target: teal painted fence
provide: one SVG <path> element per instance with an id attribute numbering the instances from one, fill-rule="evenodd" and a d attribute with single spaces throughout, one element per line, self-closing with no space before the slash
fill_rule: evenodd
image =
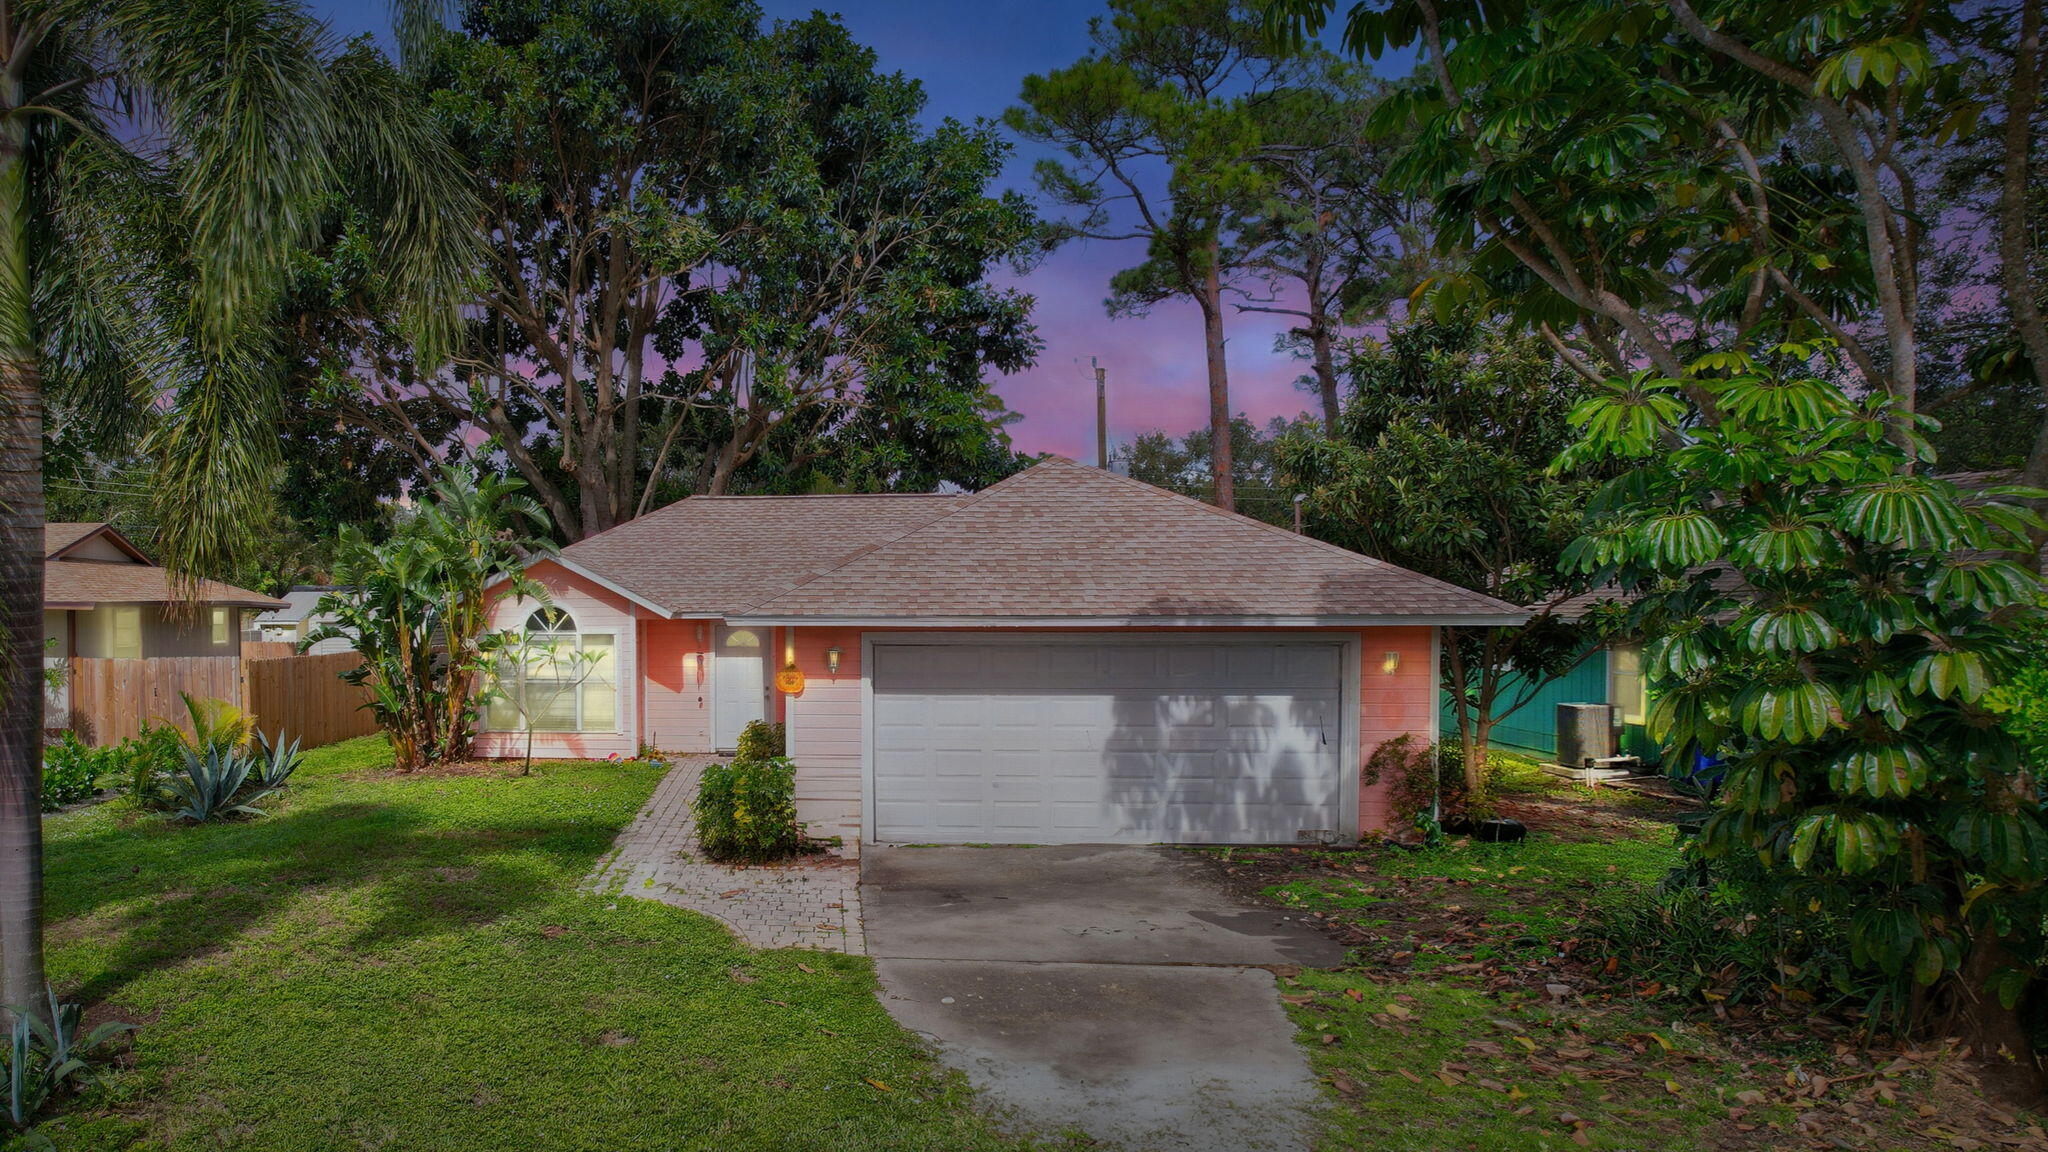
<path id="1" fill-rule="evenodd" d="M 1546 759 L 1557 755 L 1556 705 L 1564 703 L 1609 703 L 1608 654 L 1604 649 L 1595 651 L 1571 671 L 1538 689 L 1528 703 L 1496 721 L 1490 740 L 1491 747 Z M 1620 739 L 1622 753 L 1641 756 L 1650 764 L 1658 761 L 1658 751 L 1641 725 L 1625 725 Z M 1441 731 L 1446 742 L 1457 740 L 1457 714 L 1448 693 L 1442 693 Z M 1522 691 L 1519 679 L 1510 673 L 1498 697 L 1504 701 L 1516 700 Z"/>

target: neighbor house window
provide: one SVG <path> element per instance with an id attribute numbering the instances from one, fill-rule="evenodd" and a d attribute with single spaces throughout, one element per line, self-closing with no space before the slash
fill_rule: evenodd
<path id="1" fill-rule="evenodd" d="M 536 732 L 613 732 L 618 725 L 615 661 L 616 637 L 609 633 L 579 632 L 573 619 L 559 608 L 548 608 L 536 612 L 526 621 L 523 659 L 510 656 L 501 661 L 497 672 L 500 690 L 489 705 L 485 722 L 492 731 L 521 731 L 529 721 Z"/>
<path id="2" fill-rule="evenodd" d="M 229 619 L 228 609 L 223 608 L 213 608 L 211 614 L 212 644 L 217 647 L 227 646 L 230 642 Z"/>
<path id="3" fill-rule="evenodd" d="M 102 631 L 103 649 L 108 658 L 139 659 L 142 655 L 142 639 L 141 608 L 135 605 L 102 606 L 99 610 Z"/>
<path id="4" fill-rule="evenodd" d="M 1648 705 L 1648 687 L 1643 671 L 1642 647 L 1637 644 L 1615 644 L 1609 650 L 1610 702 L 1614 705 L 1620 724 L 1640 725 L 1645 723 Z"/>

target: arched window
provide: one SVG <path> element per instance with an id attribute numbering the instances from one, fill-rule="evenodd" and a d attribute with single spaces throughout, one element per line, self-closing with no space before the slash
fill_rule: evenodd
<path id="1" fill-rule="evenodd" d="M 556 606 L 547 606 L 537 610 L 529 616 L 525 626 L 527 633 L 574 633 L 576 629 L 574 619 L 563 609 Z"/>
<path id="2" fill-rule="evenodd" d="M 497 731 L 574 732 L 616 732 L 618 724 L 617 691 L 614 664 L 616 641 L 615 634 L 580 631 L 574 617 L 558 606 L 545 606 L 531 613 L 521 631 L 508 634 L 497 670 L 497 689 L 485 715 L 488 728 Z"/>

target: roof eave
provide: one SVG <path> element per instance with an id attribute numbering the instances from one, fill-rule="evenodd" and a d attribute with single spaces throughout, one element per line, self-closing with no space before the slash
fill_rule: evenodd
<path id="1" fill-rule="evenodd" d="M 527 567 L 544 562 L 552 562 L 663 619 L 676 619 L 677 612 L 558 553 L 535 558 Z M 486 584 L 487 591 L 509 581 L 509 576 L 501 575 Z"/>
<path id="2" fill-rule="evenodd" d="M 1532 614 L 1524 612 L 1469 614 L 1204 615 L 1068 616 L 929 616 L 873 614 L 813 615 L 768 612 L 728 614 L 724 619 L 733 624 L 758 626 L 896 628 L 912 627 L 1017 628 L 1072 627 L 1128 628 L 1133 627 L 1207 628 L 1240 627 L 1287 628 L 1393 626 L 1516 626 L 1525 623 Z"/>

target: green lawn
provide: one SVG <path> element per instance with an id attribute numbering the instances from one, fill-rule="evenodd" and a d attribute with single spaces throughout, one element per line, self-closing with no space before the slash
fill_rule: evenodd
<path id="1" fill-rule="evenodd" d="M 996 1134 L 959 1078 L 942 1070 L 880 1007 L 866 960 L 809 952 L 752 952 L 711 920 L 646 901 L 579 894 L 577 885 L 653 788 L 659 771 L 643 764 L 548 764 L 529 779 L 495 775 L 392 776 L 379 738 L 316 750 L 274 815 L 224 826 L 180 827 L 112 803 L 48 820 L 49 970 L 61 993 L 92 1006 L 91 1017 L 142 1021 L 130 1062 L 44 1130 L 64 1149 L 592 1149 L 969 1149 L 1018 1147 Z"/>

